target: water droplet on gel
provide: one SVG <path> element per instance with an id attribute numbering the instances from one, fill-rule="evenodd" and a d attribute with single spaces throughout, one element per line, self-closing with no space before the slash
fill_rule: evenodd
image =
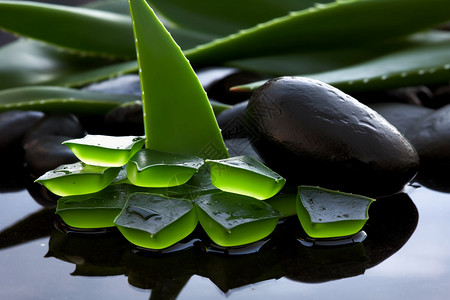
<path id="1" fill-rule="evenodd" d="M 159 213 L 153 210 L 137 206 L 130 206 L 127 208 L 127 212 L 141 216 L 144 220 L 148 220 L 153 217 L 159 217 L 160 220 L 161 218 L 159 214 Z"/>

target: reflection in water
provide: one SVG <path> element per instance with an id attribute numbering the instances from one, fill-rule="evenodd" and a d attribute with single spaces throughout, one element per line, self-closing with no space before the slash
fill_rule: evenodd
<path id="1" fill-rule="evenodd" d="M 450 178 L 450 171 L 449 173 L 450 165 L 447 163 L 440 163 L 436 164 L 430 163 L 422 163 L 420 170 L 415 180 L 417 182 L 424 186 L 436 191 L 447 193 L 450 193 L 450 184 L 449 186 Z"/>
<path id="2" fill-rule="evenodd" d="M 367 233 L 367 238 L 361 243 L 332 247 L 307 247 L 298 241 L 304 237 L 298 219 L 294 217 L 289 218 L 280 223 L 269 239 L 252 248 L 234 249 L 227 254 L 211 244 L 207 236 L 200 227 L 190 236 L 180 243 L 180 252 L 175 248 L 169 253 L 150 252 L 136 249 L 115 230 L 93 235 L 78 233 L 66 234 L 56 229 L 53 224 L 55 219 L 53 209 L 43 209 L 0 233 L 3 248 L 9 247 L 50 234 L 49 250 L 46 256 L 54 258 L 77 265 L 72 275 L 79 276 L 97 276 L 126 275 L 130 284 L 138 288 L 152 290 L 150 299 L 175 299 L 189 279 L 194 275 L 202 276 L 210 279 L 218 288 L 224 292 L 257 282 L 284 277 L 301 282 L 322 282 L 360 275 L 367 269 L 377 265 L 400 249 L 408 240 L 414 231 L 418 221 L 418 211 L 408 195 L 402 193 L 376 200 L 369 209 L 370 218 L 363 230 Z M 238 255 L 239 251 L 251 254 Z"/>

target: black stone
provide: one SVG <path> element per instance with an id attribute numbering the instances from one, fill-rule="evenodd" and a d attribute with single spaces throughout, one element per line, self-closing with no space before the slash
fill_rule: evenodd
<path id="1" fill-rule="evenodd" d="M 387 103 L 385 102 L 383 103 L 378 103 L 370 104 L 369 106 L 376 111 L 381 115 L 390 123 L 396 127 L 402 134 L 406 134 L 409 129 L 414 126 L 419 122 L 425 117 L 434 112 L 434 110 L 432 109 L 417 105 L 402 103 L 391 102 Z"/>
<path id="2" fill-rule="evenodd" d="M 411 142 L 417 150 L 422 162 L 443 163 L 450 164 L 450 105 L 447 105 L 428 115 L 418 122 L 413 126 L 409 128 L 405 135 Z"/>
<path id="3" fill-rule="evenodd" d="M 0 151 L 9 148 L 19 145 L 26 132 L 35 125 L 38 121 L 44 117 L 44 113 L 37 111 L 25 111 L 11 110 L 0 114 Z"/>
<path id="4" fill-rule="evenodd" d="M 281 77 L 269 81 L 255 92 L 249 102 L 246 114 L 246 124 L 256 135 L 251 141 L 256 150 L 271 168 L 286 178 L 290 184 L 307 184 L 374 196 L 393 193 L 402 189 L 405 184 L 413 178 L 419 168 L 419 158 L 415 149 L 396 128 L 367 106 L 339 90 L 319 81 L 296 77 Z"/>

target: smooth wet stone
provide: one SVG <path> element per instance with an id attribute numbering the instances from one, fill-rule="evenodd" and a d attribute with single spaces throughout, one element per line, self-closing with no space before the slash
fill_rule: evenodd
<path id="1" fill-rule="evenodd" d="M 448 164 L 450 161 L 450 105 L 447 105 L 428 115 L 418 122 L 407 131 L 405 135 L 411 142 L 417 150 L 423 162 L 431 162 L 435 163 L 439 162 Z"/>
<path id="2" fill-rule="evenodd" d="M 242 92 L 231 92 L 229 89 L 234 86 L 257 81 L 263 79 L 259 75 L 254 73 L 240 70 L 235 68 L 225 67 L 216 67 L 212 68 L 207 68 L 198 70 L 197 75 L 203 87 L 207 93 L 209 98 L 227 104 L 235 104 L 247 100 L 251 94 Z"/>
<path id="3" fill-rule="evenodd" d="M 55 113 L 47 115 L 38 122 L 26 133 L 23 143 L 24 145 L 33 139 L 41 137 L 46 135 L 63 136 L 67 136 L 72 138 L 83 137 L 85 134 L 84 130 L 78 119 L 75 115 L 66 113 Z"/>
<path id="4" fill-rule="evenodd" d="M 12 110 L 0 114 L 0 151 L 19 144 L 20 146 L 20 142 L 28 130 L 35 125 L 38 121 L 44 117 L 44 113 L 39 111 L 22 111 Z"/>
<path id="5" fill-rule="evenodd" d="M 220 127 L 223 138 L 226 139 L 247 138 L 247 132 L 245 124 L 245 112 L 247 107 L 248 101 L 245 101 L 240 103 L 236 104 L 231 108 L 224 111 L 218 115 L 217 120 L 219 127 Z"/>
<path id="6" fill-rule="evenodd" d="M 136 95 L 139 100 L 141 96 L 141 92 L 139 75 L 135 74 L 124 75 L 119 77 L 96 83 L 94 83 L 83 88 L 83 90 L 111 94 Z"/>
<path id="7" fill-rule="evenodd" d="M 33 128 L 28 131 L 23 140 L 23 147 L 25 151 L 25 160 L 29 169 L 33 175 L 38 176 L 63 164 L 73 163 L 79 161 L 69 148 L 61 143 L 69 139 L 85 137 L 85 133 L 78 119 L 75 115 L 63 113 L 50 114 L 41 119 Z"/>
<path id="8" fill-rule="evenodd" d="M 249 156 L 254 158 L 264 163 L 263 159 L 260 156 L 254 149 L 249 139 L 245 138 L 238 138 L 236 139 L 228 139 L 224 140 L 226 146 L 230 155 L 230 157 L 243 156 Z"/>
<path id="9" fill-rule="evenodd" d="M 145 135 L 144 126 L 142 104 L 143 103 L 139 100 L 133 102 L 125 103 L 113 109 L 104 116 L 104 123 L 107 128 L 107 132 L 112 132 L 112 135 Z"/>
<path id="10" fill-rule="evenodd" d="M 378 103 L 370 104 L 369 106 L 381 115 L 390 123 L 396 127 L 403 135 L 413 126 L 417 124 L 421 120 L 428 115 L 435 111 L 432 109 L 421 106 L 403 103 L 389 102 L 385 102 L 383 103 Z"/>
<path id="11" fill-rule="evenodd" d="M 324 83 L 311 79 L 295 77 L 281 77 L 269 81 L 254 93 L 248 104 L 246 116 L 247 125 L 256 135 L 250 141 L 269 167 L 287 179 L 287 184 L 296 185 L 317 185 L 327 188 L 373 196 L 385 195 L 399 191 L 416 173 L 419 166 L 419 158 L 415 149 L 397 129 L 372 109 L 346 94 Z"/>
<path id="12" fill-rule="evenodd" d="M 60 165 L 74 163 L 78 161 L 78 159 L 67 146 L 61 144 L 62 142 L 71 138 L 72 137 L 64 136 L 46 135 L 27 142 L 24 146 L 25 152 L 25 160 L 29 169 L 34 176 L 39 176 L 50 170 L 54 169 Z"/>

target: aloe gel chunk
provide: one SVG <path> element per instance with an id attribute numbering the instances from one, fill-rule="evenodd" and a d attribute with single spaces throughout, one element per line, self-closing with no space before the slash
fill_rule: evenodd
<path id="1" fill-rule="evenodd" d="M 78 162 L 73 164 L 62 165 L 55 169 L 47 172 L 43 175 L 39 177 L 36 181 L 42 184 L 53 193 L 60 196 L 79 195 L 98 192 L 108 186 L 116 177 L 119 173 L 121 169 L 120 167 L 114 167 L 112 168 L 88 165 L 82 162 Z"/>
<path id="2" fill-rule="evenodd" d="M 111 227 L 115 227 L 114 220 L 121 211 L 125 204 L 129 195 L 134 192 L 138 191 L 139 188 L 128 184 L 118 184 L 116 185 L 111 185 L 103 190 L 96 193 L 81 195 L 69 196 L 61 197 L 57 203 L 56 214 L 58 214 L 67 225 L 75 228 L 90 229 Z"/>
<path id="3" fill-rule="evenodd" d="M 187 182 L 199 169 L 204 163 L 202 159 L 194 156 L 188 156 L 163 152 L 147 149 L 142 149 L 133 156 L 127 165 L 127 176 L 130 182 L 138 186 L 149 187 L 169 187 L 181 185 Z"/>
<path id="4" fill-rule="evenodd" d="M 197 224 L 197 219 L 195 210 L 190 200 L 165 197 L 160 195 L 145 193 L 134 193 L 129 197 L 125 206 L 115 221 L 116 225 L 125 238 L 134 244 L 140 247 L 152 249 L 163 249 L 171 246 L 187 236 L 194 230 Z"/>
<path id="5" fill-rule="evenodd" d="M 323 188 L 307 186 L 298 186 L 297 211 L 300 222 L 307 235 L 312 238 L 334 238 L 348 236 L 352 235 L 360 231 L 368 219 L 368 210 L 370 205 L 374 199 L 358 195 L 329 190 Z"/>
<path id="6" fill-rule="evenodd" d="M 94 135 L 87 135 L 83 138 L 77 139 L 73 139 L 63 142 L 63 144 L 67 145 L 77 157 L 77 158 L 87 164 L 99 166 L 119 167 L 125 165 L 134 154 L 141 149 L 145 142 L 145 138 L 136 136 L 116 136 Z"/>
<path id="7" fill-rule="evenodd" d="M 247 156 L 240 156 L 226 159 L 216 160 L 205 160 L 211 166 L 211 181 L 216 187 L 224 191 L 234 193 L 240 194 L 256 198 L 262 200 L 267 199 L 277 194 L 285 184 L 286 180 L 282 177 L 254 158 Z"/>
<path id="8" fill-rule="evenodd" d="M 237 246 L 251 243 L 267 237 L 276 227 L 279 217 L 279 213 L 269 205 L 262 201 L 247 196 L 223 192 L 220 192 L 201 196 L 194 200 L 197 212 L 198 219 L 201 225 L 213 242 L 220 246 L 226 247 Z"/>

